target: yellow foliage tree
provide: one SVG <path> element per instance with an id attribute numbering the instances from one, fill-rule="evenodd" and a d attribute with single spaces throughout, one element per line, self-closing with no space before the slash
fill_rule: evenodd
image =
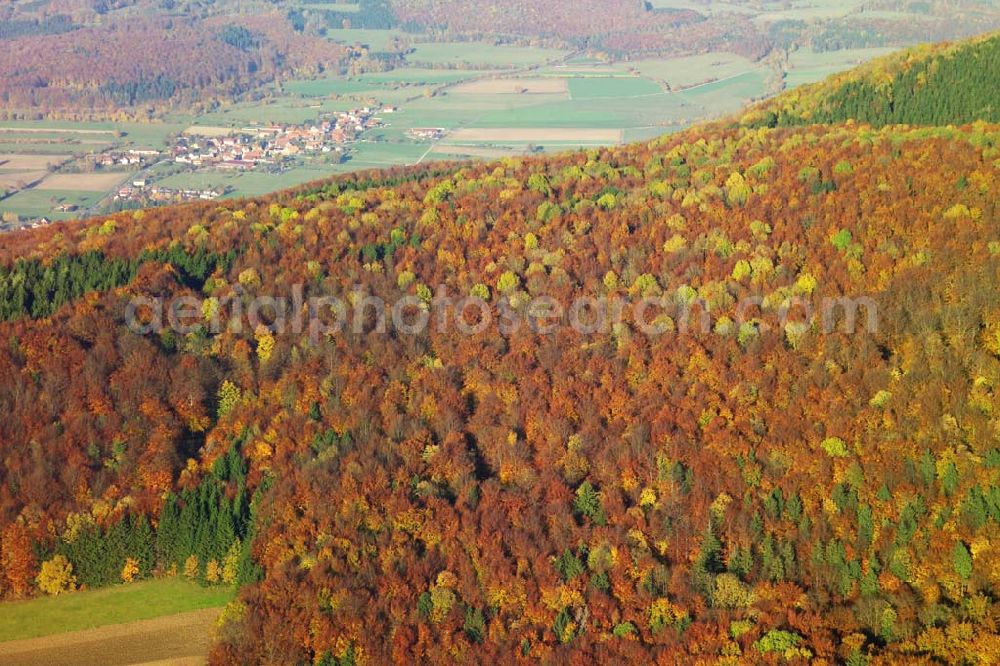
<path id="1" fill-rule="evenodd" d="M 140 572 L 139 562 L 134 558 L 128 556 L 125 561 L 121 574 L 121 578 L 124 583 L 130 583 L 134 581 Z"/>
<path id="2" fill-rule="evenodd" d="M 211 558 L 206 565 L 205 578 L 208 583 L 218 583 L 221 579 L 222 570 L 217 560 Z"/>
<path id="3" fill-rule="evenodd" d="M 74 590 L 76 586 L 76 580 L 72 572 L 72 565 L 64 555 L 56 555 L 43 563 L 36 579 L 39 589 L 44 593 L 55 596 L 63 592 Z"/>
<path id="4" fill-rule="evenodd" d="M 184 567 L 184 576 L 192 580 L 196 579 L 199 575 L 200 571 L 200 564 L 197 555 L 192 554 L 185 560 Z"/>
<path id="5" fill-rule="evenodd" d="M 236 584 L 238 576 L 241 544 L 238 538 L 232 545 L 223 559 L 221 574 L 222 581 L 228 585 L 232 585 Z"/>
<path id="6" fill-rule="evenodd" d="M 255 331 L 255 337 L 257 344 L 257 353 L 258 357 L 262 363 L 268 362 L 273 352 L 275 344 L 275 340 L 269 329 L 263 325 L 259 325 Z"/>

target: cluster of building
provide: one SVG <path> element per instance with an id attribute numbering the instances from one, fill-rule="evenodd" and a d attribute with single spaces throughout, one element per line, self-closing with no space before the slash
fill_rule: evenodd
<path id="1" fill-rule="evenodd" d="M 134 149 L 132 150 L 110 150 L 97 155 L 94 159 L 95 166 L 102 168 L 112 168 L 117 166 L 132 167 L 142 166 L 157 159 L 161 155 L 160 151 L 154 150 L 138 150 Z"/>
<path id="2" fill-rule="evenodd" d="M 196 136 L 189 134 L 179 137 L 172 150 L 174 162 L 200 167 L 209 166 L 222 169 L 251 169 L 259 165 L 278 164 L 287 159 L 343 152 L 345 145 L 353 142 L 365 131 L 382 125 L 382 120 L 375 115 L 379 112 L 393 112 L 392 106 L 378 109 L 365 107 L 303 125 L 273 125 L 236 129 L 224 136 Z"/>
<path id="3" fill-rule="evenodd" d="M 447 131 L 445 128 L 413 128 L 408 131 L 408 134 L 411 138 L 422 141 L 439 141 L 444 137 Z"/>
<path id="4" fill-rule="evenodd" d="M 35 229 L 50 225 L 54 221 L 44 216 L 43 217 L 24 220 L 19 219 L 15 220 L 0 220 L 0 233 L 20 230 L 25 229 Z"/>
<path id="5" fill-rule="evenodd" d="M 150 184 L 144 180 L 137 180 L 121 187 L 115 193 L 115 200 L 119 202 L 139 202 L 145 205 L 156 205 L 181 202 L 203 200 L 214 200 L 224 195 L 226 191 L 220 188 L 206 189 L 173 189 Z"/>

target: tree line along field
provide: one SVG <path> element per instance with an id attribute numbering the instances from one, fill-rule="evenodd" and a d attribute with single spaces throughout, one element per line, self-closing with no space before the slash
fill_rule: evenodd
<path id="1" fill-rule="evenodd" d="M 77 593 L 61 597 L 48 597 L 0 605 L 0 645 L 7 642 L 41 637 L 59 633 L 77 631 L 182 613 L 200 609 L 222 607 L 234 596 L 232 588 L 204 587 L 179 577 L 144 581 Z"/>

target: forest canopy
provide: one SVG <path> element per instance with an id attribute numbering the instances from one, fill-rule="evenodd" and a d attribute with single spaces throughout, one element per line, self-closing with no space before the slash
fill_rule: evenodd
<path id="1" fill-rule="evenodd" d="M 1000 217 L 1000 126 L 963 117 L 951 126 L 874 126 L 860 121 L 772 128 L 752 115 L 637 144 L 483 163 L 457 163 L 354 174 L 255 199 L 201 203 L 64 223 L 0 239 L 0 596 L 14 599 L 155 576 L 186 576 L 206 585 L 239 584 L 211 656 L 213 663 L 594 662 L 758 662 L 793 660 L 989 663 L 1000 651 L 996 622 L 1000 585 Z M 498 321 L 504 309 L 522 314 L 540 297 L 650 299 L 665 305 L 654 336 L 625 320 L 585 332 L 575 327 L 381 330 L 376 312 L 359 327 L 315 340 L 294 327 L 214 327 L 217 310 L 301 290 L 300 311 L 313 296 L 351 293 L 428 307 L 440 288 L 481 299 Z M 164 321 L 138 334 L 127 322 L 130 303 L 179 298 L 199 304 L 183 332 Z M 878 312 L 874 327 L 824 327 L 814 303 L 866 298 Z M 689 330 L 665 307 L 695 304 L 709 326 Z M 946 82 L 929 74 L 923 99 L 942 99 Z M 791 96 L 772 108 L 800 109 Z M 913 61 L 906 72 L 934 69 Z"/>

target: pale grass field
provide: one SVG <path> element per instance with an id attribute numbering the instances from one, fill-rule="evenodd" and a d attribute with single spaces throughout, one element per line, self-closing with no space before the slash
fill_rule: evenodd
<path id="1" fill-rule="evenodd" d="M 33 183 L 36 183 L 47 175 L 47 171 L 20 171 L 11 173 L 0 173 L 0 190 L 11 189 L 20 189 Z"/>
<path id="2" fill-rule="evenodd" d="M 9 170 L 22 170 L 29 171 L 46 169 L 51 165 L 58 165 L 68 160 L 70 156 L 66 155 L 40 155 L 8 153 L 0 153 L 0 169 Z"/>
<path id="3" fill-rule="evenodd" d="M 225 136 L 231 133 L 234 129 L 220 126 L 209 126 L 193 125 L 184 130 L 185 135 L 193 136 L 214 137 Z"/>
<path id="4" fill-rule="evenodd" d="M 486 79 L 474 81 L 458 85 L 451 89 L 451 94 L 559 94 L 568 92 L 567 80 L 558 78 L 513 78 L 509 79 Z"/>
<path id="5" fill-rule="evenodd" d="M 553 142 L 618 143 L 622 142 L 622 129 L 576 128 L 466 128 L 457 130 L 448 135 L 448 143 L 475 142 L 495 142 L 499 143 L 522 142 L 540 143 Z"/>
<path id="6" fill-rule="evenodd" d="M 102 192 L 112 189 L 126 180 L 130 174 L 120 173 L 92 173 L 54 174 L 44 179 L 36 188 L 42 190 Z"/>

